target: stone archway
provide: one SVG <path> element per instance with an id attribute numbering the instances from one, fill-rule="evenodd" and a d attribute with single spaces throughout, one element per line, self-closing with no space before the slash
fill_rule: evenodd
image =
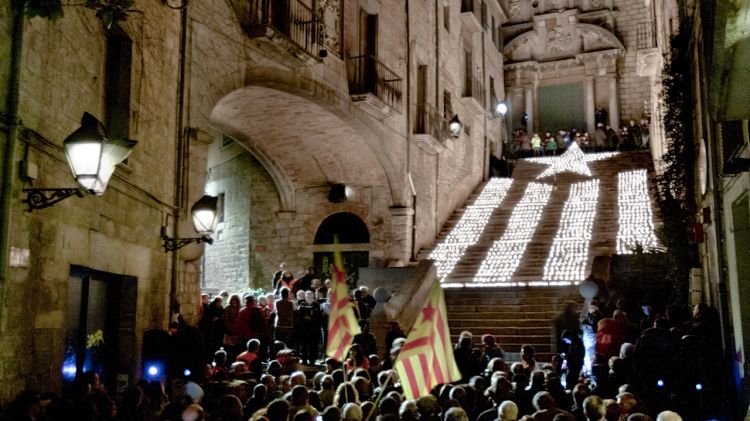
<path id="1" fill-rule="evenodd" d="M 376 164 L 382 162 L 359 130 L 352 126 L 342 117 L 308 98 L 264 86 L 249 86 L 233 92 L 223 98 L 215 107 L 211 116 L 212 126 L 230 136 L 251 152 L 270 174 L 276 185 L 280 198 L 282 211 L 293 211 L 297 209 L 296 197 L 298 190 L 340 183 L 352 186 L 390 188 L 388 169 Z"/>
<path id="2" fill-rule="evenodd" d="M 314 243 L 314 261 L 316 272 L 325 278 L 331 278 L 330 266 L 333 262 L 333 256 L 336 251 L 341 253 L 345 272 L 350 286 L 355 286 L 358 281 L 358 268 L 369 266 L 369 250 L 370 234 L 367 225 L 355 214 L 348 212 L 339 212 L 327 216 L 321 223 L 316 231 Z"/>

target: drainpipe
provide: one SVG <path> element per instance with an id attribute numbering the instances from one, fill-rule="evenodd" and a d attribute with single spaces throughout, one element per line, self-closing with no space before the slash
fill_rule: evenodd
<path id="1" fill-rule="evenodd" d="M 4 288 L 8 279 L 10 244 L 10 233 L 13 193 L 13 182 L 16 172 L 16 147 L 18 132 L 19 120 L 18 116 L 20 73 L 23 39 L 23 12 L 25 1 L 12 1 L 10 5 L 10 12 L 12 17 L 11 40 L 11 49 L 9 61 L 8 95 L 6 99 L 6 105 L 7 135 L 4 153 L 4 158 L 1 193 L 2 197 L 2 208 L 0 216 L 0 308 L 4 303 Z M 2 324 L 2 311 L 0 311 L 0 327 Z"/>
<path id="2" fill-rule="evenodd" d="M 484 139 L 482 177 L 483 181 L 487 181 L 489 173 L 488 168 L 488 147 L 489 149 L 487 130 L 488 130 L 487 99 L 488 95 L 485 88 L 484 96 L 482 99 L 483 111 Z M 487 87 L 486 58 L 485 42 L 486 32 L 485 34 L 486 28 L 483 27 L 481 33 L 482 55 L 482 80 L 483 86 Z M 487 18 L 484 15 L 483 18 Z"/>
<path id="3" fill-rule="evenodd" d="M 435 98 L 436 110 L 437 116 L 441 115 L 439 111 L 439 105 L 441 96 L 440 83 L 440 27 L 438 18 L 440 11 L 440 4 L 441 0 L 435 0 L 435 90 L 436 94 Z M 440 230 L 438 206 L 439 186 L 439 172 L 440 154 L 436 154 L 435 177 L 434 219 L 435 233 L 434 237 L 437 238 Z M 453 116 L 443 116 L 444 121 Z M 441 128 L 439 135 L 443 136 Z M 441 121 L 441 126 L 445 122 Z M 439 139 L 441 142 L 443 139 Z"/>
<path id="4" fill-rule="evenodd" d="M 179 60 L 179 68 L 176 109 L 177 120 L 176 125 L 176 140 L 174 200 L 173 229 L 172 236 L 177 239 L 180 233 L 179 229 L 184 199 L 184 173 L 186 144 L 185 137 L 186 132 L 183 128 L 184 122 L 184 109 L 186 61 L 187 29 L 188 12 L 187 7 L 187 1 L 180 10 L 180 37 Z M 170 283 L 170 300 L 169 307 L 170 321 L 175 308 L 179 303 L 177 299 L 177 286 L 179 254 L 176 249 L 172 254 L 172 263 Z"/>
<path id="5" fill-rule="evenodd" d="M 405 96 L 406 100 L 406 136 L 407 140 L 406 155 L 406 172 L 409 184 L 412 194 L 412 221 L 410 245 L 410 260 L 415 262 L 417 253 L 416 248 L 416 202 L 417 198 L 412 179 L 411 172 L 411 136 L 412 132 L 411 121 L 411 104 L 410 100 L 411 86 L 412 59 L 411 54 L 410 19 L 410 0 L 405 0 L 405 9 L 406 15 L 405 19 L 406 29 L 406 51 L 407 59 L 406 82 Z"/>

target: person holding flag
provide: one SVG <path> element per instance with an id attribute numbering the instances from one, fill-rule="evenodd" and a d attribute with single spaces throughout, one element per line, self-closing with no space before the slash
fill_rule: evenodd
<path id="1" fill-rule="evenodd" d="M 334 263 L 332 267 L 332 275 L 333 279 L 332 292 L 330 299 L 330 313 L 328 323 L 328 337 L 326 349 L 326 356 L 343 363 L 353 342 L 354 337 L 359 331 L 357 319 L 355 315 L 354 306 L 350 298 L 347 284 L 343 268 L 343 261 L 340 252 L 336 251 L 334 254 Z"/>
<path id="2" fill-rule="evenodd" d="M 429 394 L 435 386 L 460 380 L 462 376 L 455 361 L 450 340 L 450 333 L 447 322 L 445 301 L 442 288 L 437 281 L 432 288 L 429 296 L 403 346 L 394 365 L 399 377 L 406 399 L 415 399 Z"/>

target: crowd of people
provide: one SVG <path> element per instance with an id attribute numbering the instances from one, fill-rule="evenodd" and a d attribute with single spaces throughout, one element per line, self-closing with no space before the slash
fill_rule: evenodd
<path id="1" fill-rule="evenodd" d="M 634 120 L 630 120 L 628 124 L 623 125 L 620 129 L 616 130 L 602 122 L 596 124 L 595 132 L 581 131 L 574 128 L 570 130 L 566 129 L 561 129 L 556 133 L 547 132 L 543 133 L 528 133 L 521 128 L 514 131 L 509 155 L 513 159 L 553 155 L 553 156 L 563 152 L 575 143 L 585 152 L 620 151 L 643 149 L 648 149 L 650 137 L 648 121 L 643 119 L 638 125 Z"/>
<path id="2" fill-rule="evenodd" d="M 341 363 L 321 355 L 324 349 L 331 284 L 320 281 L 312 268 L 298 279 L 283 265 L 273 277 L 270 292 L 257 295 L 219 294 L 215 297 L 204 296 L 198 327 L 181 322 L 170 323 L 169 332 L 152 331 L 144 335 L 144 348 L 162 338 L 170 346 L 159 355 L 166 362 L 166 374 L 156 379 L 145 378 L 117 394 L 107 392 L 95 371 L 80 374 L 61 397 L 26 390 L 5 410 L 1 420 L 211 420 L 224 421 L 257 420 L 282 421 L 356 420 L 527 421 L 674 421 L 683 419 L 713 419 L 726 403 L 717 312 L 704 304 L 696 305 L 691 315 L 684 307 L 656 308 L 614 299 L 593 301 L 582 318 L 578 303 L 569 303 L 554 324 L 558 351 L 547 361 L 537 361 L 533 345 L 522 346 L 516 362 L 491 333 L 482 335 L 480 341 L 469 331 L 461 333 L 453 353 L 462 377 L 457 383 L 437 386 L 431 395 L 406 400 L 393 364 L 405 342 L 405 335 L 396 322 L 388 322 L 388 333 L 380 340 L 370 333 L 368 318 L 376 303 L 365 287 L 357 288 L 352 296 L 361 330 L 356 336 L 345 361 Z M 587 336 L 591 338 L 593 352 L 587 352 Z"/>

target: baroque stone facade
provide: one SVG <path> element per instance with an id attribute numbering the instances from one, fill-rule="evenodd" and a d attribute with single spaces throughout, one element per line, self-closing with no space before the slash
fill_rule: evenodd
<path id="1" fill-rule="evenodd" d="M 656 49 L 656 40 L 652 30 L 654 23 L 653 5 L 639 0 L 508 0 L 503 3 L 509 9 L 509 21 L 503 26 L 505 63 L 505 88 L 509 94 L 509 110 L 513 129 L 521 127 L 530 132 L 575 128 L 593 133 L 596 126 L 595 116 L 597 111 L 606 111 L 608 118 L 605 123 L 616 130 L 630 120 L 638 121 L 650 117 L 654 76 L 659 70 L 639 71 L 637 64 L 639 56 Z M 581 98 L 572 118 L 554 119 L 548 109 L 546 114 L 539 109 L 545 102 L 556 100 L 548 92 Z M 522 127 L 522 117 L 525 113 L 528 117 L 526 125 Z M 564 120 L 567 126 L 552 127 Z"/>

